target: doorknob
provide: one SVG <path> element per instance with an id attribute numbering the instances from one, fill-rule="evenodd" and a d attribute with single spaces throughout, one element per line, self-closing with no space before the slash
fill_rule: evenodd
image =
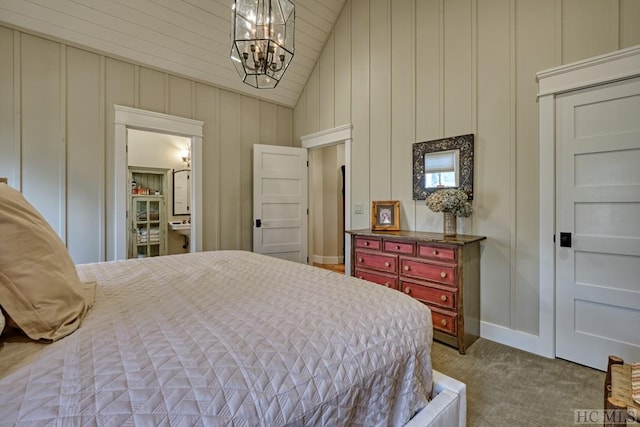
<path id="1" fill-rule="evenodd" d="M 563 247 L 569 247 L 569 249 L 572 245 L 572 238 L 571 233 L 564 232 L 560 232 L 560 246 Z"/>
<path id="2" fill-rule="evenodd" d="M 256 219 L 255 222 L 256 228 L 260 228 L 261 226 L 261 219 Z"/>

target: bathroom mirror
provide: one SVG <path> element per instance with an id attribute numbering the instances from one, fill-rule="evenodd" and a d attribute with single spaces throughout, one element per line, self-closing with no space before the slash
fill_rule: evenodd
<path id="1" fill-rule="evenodd" d="M 458 188 L 467 193 L 469 200 L 473 200 L 474 134 L 464 135 L 417 143 L 413 143 L 413 200 L 424 200 L 432 193 L 441 188 Z"/>
<path id="2" fill-rule="evenodd" d="M 184 169 L 180 170 L 173 170 L 173 215 L 190 215 L 190 181 L 191 169 Z"/>

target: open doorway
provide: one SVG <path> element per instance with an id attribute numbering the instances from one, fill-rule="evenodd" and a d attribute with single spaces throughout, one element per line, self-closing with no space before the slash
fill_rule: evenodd
<path id="1" fill-rule="evenodd" d="M 310 156 L 316 150 L 335 145 L 339 145 L 343 147 L 344 159 L 342 165 L 344 165 L 344 183 L 342 189 L 339 193 L 344 200 L 343 209 L 343 230 L 349 230 L 351 226 L 351 162 L 352 124 L 346 124 L 341 126 L 334 128 L 303 136 L 301 138 L 302 147 L 310 150 Z M 343 258 L 344 268 L 344 273 L 348 275 L 351 274 L 351 257 L 348 255 Z M 343 233 L 343 250 L 345 254 L 350 254 L 351 250 L 350 246 L 351 242 Z M 313 242 L 314 232 L 309 232 L 309 253 L 313 254 Z M 317 198 L 310 192 L 310 202 Z M 310 225 L 313 220 L 310 212 Z"/>
<path id="2" fill-rule="evenodd" d="M 312 264 L 320 267 L 344 273 L 345 269 L 345 217 L 344 213 L 345 207 L 345 144 L 341 143 L 309 150 L 309 194 L 311 195 L 309 205 L 310 212 L 309 219 L 309 237 L 311 244 L 310 260 Z"/>
<path id="3" fill-rule="evenodd" d="M 128 258 L 138 258 L 185 253 L 189 251 L 190 226 L 190 209 L 191 189 L 188 184 L 190 179 L 191 147 L 191 139 L 181 136 L 135 129 L 127 129 L 127 156 L 128 174 L 131 190 L 128 200 L 128 230 L 127 239 Z"/>
<path id="4" fill-rule="evenodd" d="M 189 164 L 190 173 L 188 182 L 189 192 L 190 223 L 186 229 L 189 233 L 188 248 L 190 252 L 196 252 L 202 250 L 202 196 L 201 179 L 203 122 L 196 120 L 127 107 L 114 105 L 115 115 L 115 142 L 113 150 L 113 169 L 111 179 L 113 183 L 113 198 L 108 200 L 108 210 L 113 216 L 114 230 L 112 244 L 108 254 L 108 260 L 127 259 L 129 250 L 127 234 L 131 232 L 131 224 L 128 220 L 128 208 L 130 196 L 132 192 L 132 183 L 133 177 L 129 175 L 128 154 L 128 133 L 132 130 L 144 131 L 156 134 L 166 134 L 184 137 L 189 140 L 190 156 Z M 150 184 L 145 184 L 142 191 L 150 191 Z M 157 146 L 153 145 L 152 151 L 157 150 Z M 155 144 L 159 139 L 155 138 Z"/>

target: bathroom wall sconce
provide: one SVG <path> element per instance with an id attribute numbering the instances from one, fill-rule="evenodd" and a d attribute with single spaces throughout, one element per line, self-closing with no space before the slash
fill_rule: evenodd
<path id="1" fill-rule="evenodd" d="M 191 154 L 189 149 L 185 149 L 180 152 L 181 160 L 185 163 L 187 168 L 191 167 L 190 166 L 191 158 Z"/>

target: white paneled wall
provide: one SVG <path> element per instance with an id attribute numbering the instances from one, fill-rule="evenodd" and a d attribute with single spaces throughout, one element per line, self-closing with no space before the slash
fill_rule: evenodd
<path id="1" fill-rule="evenodd" d="M 66 243 L 76 263 L 105 260 L 112 248 L 115 217 L 105 209 L 113 201 L 114 137 L 114 105 L 130 106 L 204 121 L 203 158 L 203 246 L 204 250 L 223 249 L 251 249 L 252 187 L 252 144 L 293 145 L 293 111 L 288 108 L 119 60 L 0 26 L 0 165 L 0 177 L 8 177 L 10 185 L 22 190 L 29 201 L 39 209 Z"/>
<path id="2" fill-rule="evenodd" d="M 526 348 L 538 332 L 538 195 L 537 71 L 640 43 L 640 1 L 626 0 L 349 0 L 342 12 L 294 112 L 296 137 L 348 123 L 353 123 L 352 162 L 352 203 L 363 203 L 364 215 L 351 214 L 352 228 L 369 228 L 371 200 L 401 200 L 402 229 L 429 231 L 441 231 L 441 216 L 428 211 L 423 201 L 412 201 L 412 143 L 467 133 L 475 133 L 475 194 L 473 215 L 460 221 L 460 232 L 488 236 L 482 247 L 481 313 L 484 336 Z"/>

